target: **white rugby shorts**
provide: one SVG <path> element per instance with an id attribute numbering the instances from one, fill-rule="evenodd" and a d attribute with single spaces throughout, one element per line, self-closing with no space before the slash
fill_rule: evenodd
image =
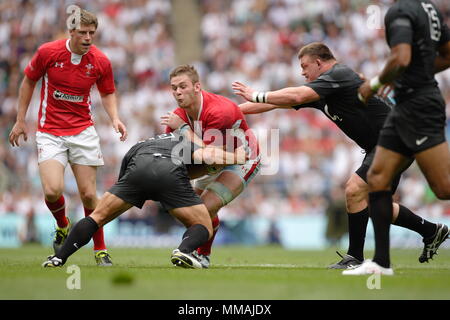
<path id="1" fill-rule="evenodd" d="M 38 163 L 52 159 L 59 161 L 65 167 L 67 163 L 94 166 L 101 166 L 104 164 L 103 157 L 100 146 L 100 140 L 94 126 L 90 126 L 77 135 L 67 136 L 56 136 L 51 134 L 37 131 L 36 135 L 36 139 L 38 155 Z"/>
<path id="2" fill-rule="evenodd" d="M 241 178 L 244 188 L 247 187 L 248 183 L 256 176 L 260 169 L 261 165 L 261 159 L 259 155 L 255 160 L 248 160 L 245 164 L 241 165 L 235 164 L 237 165 L 230 165 L 225 167 L 217 173 L 212 175 L 207 175 L 199 178 L 194 181 L 194 187 L 201 190 L 205 190 L 208 185 L 216 180 L 219 175 L 224 171 L 230 171 L 234 173 Z"/>

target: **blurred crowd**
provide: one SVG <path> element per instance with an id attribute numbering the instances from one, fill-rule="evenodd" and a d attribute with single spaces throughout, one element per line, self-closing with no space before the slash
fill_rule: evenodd
<path id="1" fill-rule="evenodd" d="M 321 41 L 327 44 L 340 62 L 348 65 L 370 78 L 381 70 L 389 50 L 384 40 L 383 18 L 389 1 L 343 0 L 228 0 L 197 0 L 203 17 L 200 24 L 202 55 L 197 61 L 192 61 L 199 71 L 204 89 L 229 97 L 238 103 L 244 102 L 231 92 L 231 82 L 238 80 L 262 91 L 304 84 L 296 53 L 302 46 L 314 41 Z M 176 45 L 173 33 L 175 23 L 189 23 L 189 21 L 173 21 L 171 1 L 163 0 L 92 1 L 84 0 L 75 3 L 97 14 L 100 23 L 94 43 L 111 59 L 115 77 L 121 117 L 128 127 L 129 139 L 122 143 L 112 129 L 97 92 L 93 91 L 93 105 L 97 131 L 100 135 L 105 164 L 98 172 L 98 190 L 99 196 L 115 182 L 122 157 L 132 144 L 165 130 L 159 123 L 160 116 L 176 107 L 168 82 L 169 71 L 176 66 Z M 221 211 L 222 218 L 258 215 L 273 219 L 281 215 L 324 214 L 336 193 L 344 197 L 344 182 L 358 166 L 364 155 L 361 149 L 345 137 L 329 119 L 317 110 L 279 110 L 261 115 L 248 115 L 247 121 L 260 138 L 271 146 L 265 159 L 265 166 L 270 167 L 252 181 L 244 193 Z M 24 214 L 49 214 L 44 202 L 37 167 L 37 159 L 34 140 L 39 102 L 40 89 L 36 89 L 27 115 L 28 129 L 28 141 L 22 143 L 20 148 L 12 148 L 8 142 L 8 134 L 15 121 L 17 106 L 17 93 L 25 67 L 40 44 L 69 36 L 66 30 L 67 8 L 73 2 L 60 0 L 29 1 L 2 0 L 0 7 L 0 215 L 11 213 Z M 406 206 L 424 216 L 438 217 L 450 213 L 450 206 L 434 197 L 417 167 L 413 166 L 405 173 L 396 196 Z M 69 210 L 79 216 L 83 215 L 75 180 L 67 167 L 65 194 Z M 153 218 L 162 210 L 149 200 L 143 210 L 133 209 L 124 214 L 124 218 Z M 446 71 L 436 77 L 450 109 L 450 71 Z M 446 0 L 435 0 L 442 10 L 450 26 L 450 3 Z M 270 138 L 278 138 L 280 143 L 270 144 Z"/>

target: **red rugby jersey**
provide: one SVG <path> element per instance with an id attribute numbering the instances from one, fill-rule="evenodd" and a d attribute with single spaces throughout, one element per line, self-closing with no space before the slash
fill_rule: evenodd
<path id="1" fill-rule="evenodd" d="M 174 112 L 190 125 L 191 129 L 199 135 L 201 134 L 202 139 L 205 144 L 226 145 L 229 152 L 244 144 L 251 159 L 255 159 L 258 154 L 258 145 L 256 137 L 249 127 L 241 110 L 233 101 L 225 97 L 202 90 L 202 103 L 199 112 L 198 120 L 193 123 L 190 120 L 185 110 L 181 108 L 177 108 Z M 172 132 L 171 128 L 167 127 L 165 132 Z M 222 137 L 219 141 L 218 137 Z"/>
<path id="2" fill-rule="evenodd" d="M 69 39 L 63 39 L 43 44 L 37 51 L 24 71 L 27 77 L 32 80 L 37 81 L 42 78 L 41 98 L 38 119 L 38 131 L 44 132 L 59 136 L 75 135 L 94 124 L 91 113 L 91 101 L 90 94 L 95 83 L 100 93 L 110 94 L 115 92 L 114 78 L 110 61 L 98 48 L 92 45 L 87 53 L 83 55 L 72 53 L 69 46 Z"/>

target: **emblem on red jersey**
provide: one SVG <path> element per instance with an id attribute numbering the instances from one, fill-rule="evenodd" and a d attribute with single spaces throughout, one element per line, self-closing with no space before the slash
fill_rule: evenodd
<path id="1" fill-rule="evenodd" d="M 91 64 L 87 64 L 86 67 L 87 68 L 86 75 L 90 75 L 91 74 L 91 70 L 95 67 Z"/>
<path id="2" fill-rule="evenodd" d="M 55 67 L 58 67 L 63 68 L 64 64 L 64 62 L 58 63 L 59 62 L 55 62 Z"/>

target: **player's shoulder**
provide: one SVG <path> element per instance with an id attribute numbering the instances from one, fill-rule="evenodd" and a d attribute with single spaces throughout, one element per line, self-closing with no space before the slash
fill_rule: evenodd
<path id="1" fill-rule="evenodd" d="M 103 64 L 105 63 L 109 64 L 110 62 L 110 61 L 106 54 L 100 50 L 97 46 L 93 45 L 91 45 L 91 47 L 89 51 L 89 54 L 95 57 L 99 62 Z"/>
<path id="2" fill-rule="evenodd" d="M 419 7 L 420 5 L 421 7 L 421 2 L 416 0 L 397 0 L 388 10 L 386 14 L 386 19 L 388 20 L 392 20 L 397 18 L 398 17 L 406 17 L 413 18 L 417 16 L 417 11 Z"/>
<path id="3" fill-rule="evenodd" d="M 38 51 L 41 53 L 45 53 L 49 54 L 50 53 L 57 52 L 61 51 L 66 50 L 66 45 L 67 39 L 58 39 L 58 40 L 47 42 L 38 47 Z"/>
<path id="4" fill-rule="evenodd" d="M 345 80 L 357 78 L 358 76 L 355 71 L 346 65 L 340 63 L 336 63 L 331 69 L 321 74 L 318 78 L 319 80 L 328 82 L 332 82 L 341 80 Z"/>
<path id="5" fill-rule="evenodd" d="M 237 104 L 230 99 L 226 97 L 216 94 L 202 90 L 203 102 L 204 100 L 204 106 L 207 106 L 208 109 L 213 109 L 222 110 L 230 108 L 235 109 L 233 108 L 238 108 Z"/>

